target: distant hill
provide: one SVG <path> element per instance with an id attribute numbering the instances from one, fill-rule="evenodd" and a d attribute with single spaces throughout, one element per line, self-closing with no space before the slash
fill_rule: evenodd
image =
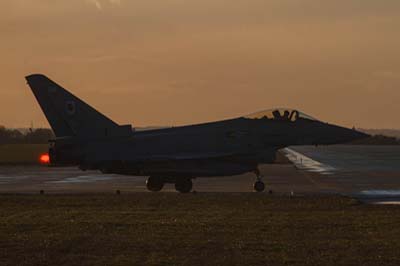
<path id="1" fill-rule="evenodd" d="M 358 129 L 358 130 L 366 133 L 372 135 L 382 135 L 390 137 L 395 137 L 399 139 L 400 139 L 400 129 Z"/>
<path id="2" fill-rule="evenodd" d="M 381 135 L 373 135 L 370 137 L 365 139 L 354 141 L 348 144 L 355 145 L 400 145 L 400 139 L 393 137 Z"/>

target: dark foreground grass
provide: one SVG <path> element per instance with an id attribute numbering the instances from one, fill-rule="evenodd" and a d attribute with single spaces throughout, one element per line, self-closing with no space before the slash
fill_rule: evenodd
<path id="1" fill-rule="evenodd" d="M 287 198 L 289 197 L 252 194 L 194 194 L 184 195 L 172 193 L 140 193 L 136 194 L 106 195 L 0 195 L 0 265 L 375 265 L 400 265 L 400 208 L 395 206 L 380 206 L 364 205 L 348 198 L 325 196 Z"/>

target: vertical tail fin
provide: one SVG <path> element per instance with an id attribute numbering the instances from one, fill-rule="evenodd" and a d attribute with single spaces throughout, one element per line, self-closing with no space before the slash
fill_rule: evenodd
<path id="1" fill-rule="evenodd" d="M 131 134 L 131 127 L 124 126 L 120 126 L 66 90 L 45 76 L 40 74 L 36 74 L 25 77 L 28 83 L 39 104 L 54 132 L 56 137 L 73 136 L 79 136 L 94 137 L 115 135 L 122 132 Z"/>

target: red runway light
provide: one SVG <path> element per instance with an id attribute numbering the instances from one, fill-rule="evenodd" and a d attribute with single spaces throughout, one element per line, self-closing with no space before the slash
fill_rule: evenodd
<path id="1" fill-rule="evenodd" d="M 49 154 L 45 153 L 47 154 L 44 154 L 40 155 L 39 160 L 41 164 L 49 164 L 50 162 L 50 158 Z"/>

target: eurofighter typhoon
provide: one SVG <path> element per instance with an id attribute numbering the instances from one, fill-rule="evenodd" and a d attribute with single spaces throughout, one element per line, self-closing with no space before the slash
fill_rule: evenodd
<path id="1" fill-rule="evenodd" d="M 50 140 L 49 156 L 51 166 L 77 166 L 82 170 L 96 169 L 106 174 L 117 174 L 137 176 L 148 176 L 146 184 L 149 191 L 161 191 L 165 183 L 174 183 L 177 191 L 184 193 L 192 191 L 192 179 L 200 177 L 209 177 L 228 176 L 254 172 L 256 176 L 254 187 L 255 191 L 264 191 L 265 186 L 257 166 L 274 162 L 278 150 L 289 146 L 300 145 L 320 145 L 339 144 L 367 137 L 364 133 L 320 121 L 297 110 L 285 109 L 272 109 L 232 119 L 185 126 L 143 131 L 135 131 L 131 125 L 119 125 L 84 102 L 42 74 L 35 74 L 25 77 L 31 89 L 55 134 L 55 139 Z"/>

